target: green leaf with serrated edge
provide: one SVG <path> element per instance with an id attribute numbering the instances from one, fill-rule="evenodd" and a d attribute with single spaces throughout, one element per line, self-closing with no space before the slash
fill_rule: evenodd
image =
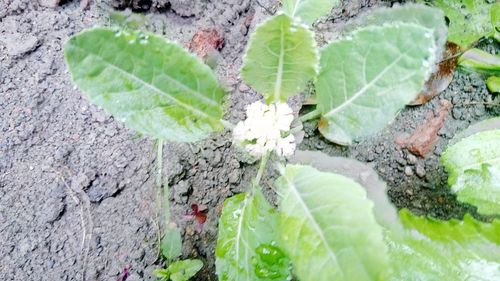
<path id="1" fill-rule="evenodd" d="M 319 110 L 322 114 L 322 119 L 318 125 L 320 131 L 328 140 L 341 144 L 351 144 L 353 140 L 375 133 L 390 123 L 404 106 L 414 99 L 422 88 L 435 63 L 436 44 L 430 29 L 411 23 L 396 23 L 389 25 L 364 27 L 353 32 L 351 36 L 331 43 L 321 50 L 320 71 L 315 84 Z"/>
<path id="2" fill-rule="evenodd" d="M 382 229 L 377 223 L 373 214 L 373 203 L 367 199 L 365 189 L 352 180 L 337 174 L 321 172 L 309 166 L 293 165 L 287 165 L 282 176 L 275 182 L 280 196 L 279 200 L 281 241 L 293 264 L 298 279 L 302 281 L 329 281 L 333 280 L 340 281 L 386 280 L 388 272 L 388 261 L 387 248 L 383 240 Z"/>
<path id="3" fill-rule="evenodd" d="M 219 222 L 219 234 L 215 253 L 216 257 L 216 270 L 220 281 L 235 281 L 246 280 L 250 281 L 267 280 L 287 280 L 290 274 L 289 269 L 289 260 L 280 248 L 276 228 L 277 214 L 275 209 L 271 207 L 262 194 L 259 188 L 256 188 L 253 193 L 242 193 L 226 199 Z"/>
<path id="4" fill-rule="evenodd" d="M 243 66 L 241 72 L 241 77 L 245 82 L 263 95 L 268 102 L 285 100 L 289 97 L 300 93 L 306 86 L 307 82 L 313 78 L 316 74 L 318 62 L 318 56 L 313 33 L 305 26 L 296 22 L 285 14 L 280 14 L 272 17 L 257 27 L 255 31 L 252 35 L 245 55 L 243 59 Z"/>
<path id="5" fill-rule="evenodd" d="M 401 6 L 397 6 L 390 8 L 378 8 L 363 16 L 344 27 L 344 33 L 350 33 L 361 27 L 388 24 L 399 22 L 417 24 L 427 28 L 433 30 L 434 37 L 437 48 L 443 48 L 447 40 L 447 33 L 448 29 L 445 21 L 444 14 L 440 9 L 433 8 L 425 5 L 409 3 Z"/>
<path id="6" fill-rule="evenodd" d="M 449 21 L 449 31 L 448 40 L 458 44 L 463 47 L 467 47 L 472 43 L 484 36 L 488 35 L 492 30 L 490 20 L 490 9 L 493 5 L 485 0 L 435 0 L 431 1 L 421 0 L 417 1 L 421 3 L 427 3 L 438 8 L 442 9 Z"/>
<path id="7" fill-rule="evenodd" d="M 319 18 L 327 15 L 331 11 L 334 6 L 338 4 L 339 0 L 282 0 L 283 7 L 283 11 L 291 17 L 299 18 L 305 22 L 309 24 L 313 23 Z"/>
<path id="8" fill-rule="evenodd" d="M 496 76 L 491 76 L 486 80 L 486 84 L 488 89 L 491 93 L 500 93 L 500 77 Z"/>
<path id="9" fill-rule="evenodd" d="M 92 102 L 104 108 L 132 129 L 158 139 L 189 142 L 201 140 L 214 131 L 221 130 L 222 104 L 224 93 L 220 87 L 212 71 L 197 58 L 178 45 L 154 34 L 138 32 L 119 32 L 106 28 L 94 28 L 82 32 L 72 37 L 65 45 L 65 57 L 74 82 Z"/>
<path id="10" fill-rule="evenodd" d="M 441 157 L 441 161 L 449 174 L 448 182 L 453 192 L 457 194 L 457 200 L 477 206 L 479 213 L 487 215 L 500 214 L 500 130 L 491 130 L 478 133 L 463 139 L 457 143 L 447 148 Z"/>
<path id="11" fill-rule="evenodd" d="M 188 259 L 184 260 L 181 260 L 170 264 L 167 269 L 170 274 L 170 279 L 168 280 L 175 281 L 188 281 L 191 277 L 195 276 L 198 272 L 203 266 L 203 262 L 199 260 L 195 259 Z"/>
<path id="12" fill-rule="evenodd" d="M 499 261 L 500 251 L 500 222 L 496 220 L 490 224 L 479 222 L 469 216 L 465 216 L 463 221 L 456 220 L 444 221 L 415 216 L 403 209 L 400 213 L 401 222 L 408 228 L 407 232 L 400 233 L 386 232 L 386 240 L 388 244 L 391 257 L 391 262 L 394 274 L 387 281 L 448 281 L 463 280 L 486 281 L 500 281 L 500 265 Z"/>
<path id="13" fill-rule="evenodd" d="M 167 228 L 166 232 L 162 239 L 161 244 L 161 252 L 164 257 L 168 260 L 173 260 L 180 256 L 181 255 L 182 245 L 182 240 L 180 230 L 177 228 L 169 228 L 171 227 Z"/>

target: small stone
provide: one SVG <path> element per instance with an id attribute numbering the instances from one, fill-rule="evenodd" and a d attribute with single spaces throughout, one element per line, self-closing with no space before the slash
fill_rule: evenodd
<path id="1" fill-rule="evenodd" d="M 410 166 L 406 166 L 404 170 L 405 175 L 408 176 L 413 176 L 414 174 L 412 168 Z"/>
<path id="2" fill-rule="evenodd" d="M 416 156 L 412 154 L 408 154 L 407 158 L 407 162 L 412 165 L 416 164 L 418 160 Z"/>
<path id="3" fill-rule="evenodd" d="M 246 92 L 250 90 L 250 87 L 246 85 L 246 84 L 242 82 L 241 84 L 240 82 L 239 88 L 238 88 L 240 92 Z"/>
<path id="4" fill-rule="evenodd" d="M 422 178 L 426 175 L 426 171 L 425 170 L 421 165 L 417 165 L 416 168 L 416 173 L 418 177 Z"/>

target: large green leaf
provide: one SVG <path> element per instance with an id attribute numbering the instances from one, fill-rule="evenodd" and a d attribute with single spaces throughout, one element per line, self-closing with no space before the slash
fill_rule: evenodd
<path id="1" fill-rule="evenodd" d="M 425 27 L 429 29 L 433 30 L 434 37 L 436 42 L 436 46 L 440 48 L 444 47 L 446 42 L 448 29 L 445 21 L 444 14 L 441 10 L 424 5 L 418 4 L 404 4 L 406 5 L 397 6 L 390 8 L 379 8 L 372 11 L 368 14 L 360 18 L 352 24 L 346 26 L 344 31 L 351 32 L 362 26 L 377 25 L 381 25 L 389 23 L 401 22 L 408 23 L 414 23 Z"/>
<path id="2" fill-rule="evenodd" d="M 91 101 L 107 110 L 116 118 L 124 122 L 129 127 L 139 132 L 156 138 L 175 141 L 196 141 L 204 138 L 211 132 L 222 129 L 221 119 L 222 115 L 222 101 L 224 93 L 210 68 L 177 44 L 153 34 L 137 32 L 119 32 L 106 28 L 93 28 L 75 35 L 65 44 L 65 57 L 74 82 L 87 96 Z"/>
<path id="3" fill-rule="evenodd" d="M 339 174 L 352 179 L 361 185 L 367 191 L 367 196 L 374 204 L 373 212 L 378 223 L 385 227 L 391 228 L 395 226 L 399 220 L 396 209 L 389 199 L 386 192 L 386 183 L 380 179 L 373 167 L 365 163 L 350 158 L 330 156 L 320 151 L 306 151 L 296 150 L 292 158 L 288 159 L 288 163 L 294 164 L 309 165 L 322 172 L 327 172 Z"/>
<path id="4" fill-rule="evenodd" d="M 453 192 L 457 193 L 457 199 L 464 202 L 477 206 L 480 213 L 489 215 L 494 214 L 500 214 L 500 130 L 491 130 L 478 133 L 463 139 L 457 143 L 447 148 L 441 158 L 442 162 L 449 174 L 448 182 L 451 187 Z"/>
<path id="5" fill-rule="evenodd" d="M 282 0 L 283 7 L 283 11 L 290 16 L 299 18 L 305 22 L 312 25 L 315 21 L 319 18 L 324 16 L 328 14 L 331 10 L 339 1 L 337 0 Z"/>
<path id="6" fill-rule="evenodd" d="M 500 280 L 500 221 L 495 221 L 491 224 L 480 223 L 467 215 L 463 221 L 454 220 L 448 221 L 442 221 L 415 216 L 405 210 L 400 213 L 403 224 L 408 227 L 408 231 L 403 233 L 386 233 L 386 238 L 390 251 L 392 268 L 394 272 L 389 281 L 454 281 L 458 280 L 491 281 Z"/>
<path id="7" fill-rule="evenodd" d="M 348 178 L 336 174 L 321 172 L 309 166 L 293 165 L 288 165 L 283 174 L 276 182 L 280 196 L 279 207 L 281 216 L 280 229 L 283 244 L 294 265 L 296 275 L 302 281 L 312 280 L 317 281 L 341 281 L 386 280 L 388 269 L 388 262 L 387 249 L 382 237 L 382 229 L 376 222 L 372 212 L 373 203 L 367 199 L 366 192 L 359 184 Z"/>
<path id="8" fill-rule="evenodd" d="M 244 81 L 258 91 L 265 97 L 267 101 L 275 101 L 284 100 L 289 97 L 300 93 L 306 86 L 307 82 L 316 75 L 318 62 L 318 56 L 313 33 L 304 26 L 294 21 L 288 16 L 284 14 L 280 14 L 269 19 L 257 27 L 250 40 L 249 45 L 243 60 L 243 66 L 241 72 L 241 76 Z"/>
<path id="9" fill-rule="evenodd" d="M 433 30 L 411 23 L 395 23 L 389 25 L 364 27 L 353 32 L 351 36 L 331 43 L 321 50 L 320 71 L 316 84 L 316 91 L 318 102 L 318 108 L 323 117 L 319 124 L 320 131 L 327 139 L 340 144 L 351 144 L 353 140 L 372 134 L 386 126 L 406 104 L 413 100 L 422 88 L 435 63 L 436 57 L 436 43 L 432 35 Z"/>
<path id="10" fill-rule="evenodd" d="M 431 1 L 425 0 L 419 0 L 419 2 L 425 2 L 443 10 L 446 16 L 449 20 L 449 33 L 448 40 L 458 44 L 465 48 L 483 36 L 489 35 L 492 31 L 491 22 L 490 9 L 494 8 L 493 1 L 490 2 L 485 0 L 435 0 Z"/>
<path id="11" fill-rule="evenodd" d="M 277 243 L 279 237 L 276 231 L 277 213 L 269 204 L 257 187 L 252 193 L 244 193 L 233 196 L 225 201 L 219 224 L 219 231 L 216 252 L 216 270 L 220 281 L 231 281 L 286 280 L 290 276 L 288 259 Z"/>

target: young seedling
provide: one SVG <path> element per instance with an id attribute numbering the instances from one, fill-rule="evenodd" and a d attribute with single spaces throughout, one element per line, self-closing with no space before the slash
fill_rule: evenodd
<path id="1" fill-rule="evenodd" d="M 498 248 L 500 231 L 499 223 L 484 224 L 467 217 L 461 222 L 444 222 L 415 217 L 403 210 L 399 220 L 388 220 L 384 213 L 397 213 L 384 195 L 372 197 L 359 182 L 330 170 L 320 163 L 286 164 L 286 159 L 294 155 L 298 141 L 293 134 L 300 126 L 292 128 L 295 116 L 285 101 L 305 90 L 312 80 L 317 102 L 316 109 L 298 118 L 303 122 L 320 117 L 318 128 L 325 138 L 340 144 L 348 145 L 385 127 L 405 105 L 414 100 L 440 59 L 446 39 L 446 26 L 442 12 L 428 7 L 412 5 L 376 11 L 355 26 L 341 38 L 318 49 L 310 25 L 328 12 L 337 0 L 283 0 L 283 11 L 260 24 L 251 36 L 243 61 L 241 78 L 263 96 L 263 100 L 254 102 L 246 108 L 246 118 L 235 126 L 221 119 L 224 93 L 210 68 L 178 45 L 159 36 L 145 32 L 96 28 L 81 32 L 70 39 L 65 48 L 66 59 L 74 81 L 91 101 L 107 110 L 137 132 L 159 140 L 158 160 L 161 164 L 163 141 L 194 142 L 202 140 L 212 133 L 232 128 L 235 146 L 254 157 L 260 159 L 259 169 L 248 191 L 229 198 L 225 201 L 221 216 L 216 251 L 216 269 L 219 280 L 290 280 L 294 278 L 303 281 L 434 280 L 499 280 Z M 166 231 L 161 245 L 169 267 L 156 271 L 161 280 L 187 280 L 202 268 L 201 262 L 196 260 L 174 261 L 180 256 L 180 231 Z M 277 195 L 277 209 L 269 203 L 263 193 L 261 182 L 267 163 L 276 160 L 280 175 L 273 187 Z M 190 215 L 202 224 L 207 217 L 194 205 Z M 167 226 L 171 225 L 167 204 L 165 217 Z M 330 164 L 329 156 L 313 154 Z M 164 201 L 168 202 L 168 190 L 165 185 Z M 162 181 L 159 173 L 159 187 Z"/>

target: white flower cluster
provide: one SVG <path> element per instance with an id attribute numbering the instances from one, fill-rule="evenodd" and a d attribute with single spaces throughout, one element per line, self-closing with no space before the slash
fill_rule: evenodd
<path id="1" fill-rule="evenodd" d="M 233 136 L 235 141 L 241 143 L 248 153 L 256 157 L 260 157 L 269 152 L 274 151 L 279 157 L 291 156 L 294 152 L 296 145 L 294 136 L 289 133 L 291 124 L 294 118 L 292 109 L 285 103 L 274 103 L 267 105 L 258 101 L 247 106 L 246 113 L 247 117 L 245 121 L 240 121 L 233 130 Z"/>

